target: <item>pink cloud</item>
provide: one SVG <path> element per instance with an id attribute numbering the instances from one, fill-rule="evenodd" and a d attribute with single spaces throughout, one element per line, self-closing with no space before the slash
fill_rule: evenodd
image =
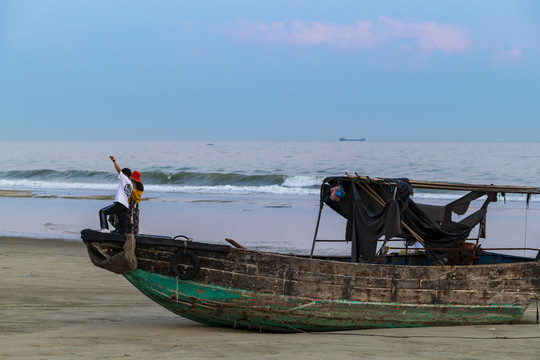
<path id="1" fill-rule="evenodd" d="M 401 39 L 406 38 L 416 40 L 418 46 L 422 51 L 429 52 L 437 50 L 449 54 L 467 51 L 473 42 L 466 29 L 464 29 L 455 25 L 443 24 L 432 22 L 422 22 L 406 21 L 384 17 L 378 19 L 386 33 L 388 39 L 396 38 Z"/>
<path id="2" fill-rule="evenodd" d="M 439 51 L 449 54 L 467 51 L 473 42 L 466 29 L 455 25 L 430 22 L 419 22 L 385 17 L 381 17 L 375 20 L 366 20 L 351 24 L 344 24 L 313 22 L 307 23 L 296 20 L 283 21 L 267 23 L 261 21 L 245 20 L 238 20 L 230 33 L 235 37 L 259 42 L 286 43 L 305 45 L 330 45 L 367 48 L 375 47 L 390 41 L 408 39 L 415 41 L 419 49 L 425 52 Z M 397 46 L 402 48 L 403 44 Z"/>
<path id="3" fill-rule="evenodd" d="M 235 37 L 262 42 L 300 44 L 307 45 L 330 44 L 343 45 L 352 44 L 358 46 L 371 46 L 377 41 L 374 36 L 371 30 L 371 22 L 361 22 L 351 25 L 343 25 L 331 23 L 325 23 L 317 22 L 305 23 L 296 20 L 279 22 L 265 23 L 260 21 L 242 20 L 238 20 L 231 33 Z"/>
<path id="4" fill-rule="evenodd" d="M 497 61 L 516 62 L 522 59 L 522 55 L 521 48 L 517 46 L 512 46 L 514 47 L 501 49 L 495 51 L 494 55 L 494 59 Z"/>

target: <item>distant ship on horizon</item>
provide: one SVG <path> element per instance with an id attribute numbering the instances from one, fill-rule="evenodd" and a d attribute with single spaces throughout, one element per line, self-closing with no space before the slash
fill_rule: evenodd
<path id="1" fill-rule="evenodd" d="M 349 139 L 345 137 L 341 137 L 340 139 L 339 137 L 339 141 L 363 141 L 367 140 L 365 138 L 353 139 Z"/>

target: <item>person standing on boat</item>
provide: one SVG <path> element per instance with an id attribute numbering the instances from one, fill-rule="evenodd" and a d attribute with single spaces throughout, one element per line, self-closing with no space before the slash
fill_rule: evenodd
<path id="1" fill-rule="evenodd" d="M 101 232 L 110 233 L 108 226 L 107 219 L 107 215 L 117 214 L 118 218 L 118 225 L 117 229 L 119 233 L 124 234 L 128 232 L 128 216 L 129 202 L 128 200 L 132 193 L 132 185 L 130 180 L 131 174 L 131 170 L 128 168 L 121 169 L 117 163 L 115 157 L 111 155 L 110 158 L 113 163 L 118 173 L 118 177 L 119 181 L 114 203 L 100 210 L 99 213 Z"/>
<path id="2" fill-rule="evenodd" d="M 135 170 L 132 173 L 130 178 L 132 183 L 132 191 L 131 195 L 128 200 L 129 204 L 129 208 L 127 217 L 128 219 L 128 229 L 127 233 L 139 236 L 139 205 L 144 189 L 144 187 L 141 181 L 140 176 L 141 176 L 140 172 Z M 109 222 L 116 228 L 118 228 L 119 224 L 118 216 L 116 214 L 112 214 L 109 218 Z"/>
<path id="3" fill-rule="evenodd" d="M 133 171 L 131 176 L 132 184 L 132 193 L 129 199 L 129 213 L 128 211 L 129 227 L 130 233 L 135 235 L 139 235 L 139 205 L 144 189 L 144 187 L 140 178 L 141 175 L 139 171 Z"/>

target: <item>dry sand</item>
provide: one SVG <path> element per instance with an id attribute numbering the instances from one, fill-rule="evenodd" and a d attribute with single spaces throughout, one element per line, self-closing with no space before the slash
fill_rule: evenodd
<path id="1" fill-rule="evenodd" d="M 93 266 L 88 259 L 85 247 L 81 242 L 16 238 L 0 238 L 0 359 L 253 359 L 334 359 L 363 358 L 392 359 L 540 359 L 540 325 L 536 324 L 536 304 L 530 307 L 519 325 L 507 325 L 400 329 L 380 329 L 332 333 L 306 334 L 265 334 L 204 326 L 176 316 L 149 300 L 122 277 Z"/>

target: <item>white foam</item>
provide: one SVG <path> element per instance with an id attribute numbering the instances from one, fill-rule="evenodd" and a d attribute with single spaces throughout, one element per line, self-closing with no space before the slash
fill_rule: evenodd
<path id="1" fill-rule="evenodd" d="M 314 195 L 318 194 L 318 189 L 312 189 L 297 187 L 287 187 L 275 185 L 263 186 L 239 186 L 229 185 L 207 186 L 160 185 L 145 185 L 145 194 L 150 196 L 149 192 L 164 193 L 204 194 L 266 194 L 289 195 Z M 0 180 L 0 188 L 9 189 L 36 191 L 57 190 L 72 190 L 105 191 L 115 192 L 117 184 L 67 182 L 52 182 L 32 180 Z"/>
<path id="2" fill-rule="evenodd" d="M 423 192 L 421 193 L 415 193 L 412 199 L 433 199 L 438 200 L 451 201 L 459 199 L 465 193 L 441 193 Z M 498 195 L 498 201 L 519 202 L 526 202 L 526 194 L 506 194 L 505 198 L 504 196 Z M 530 201 L 533 202 L 540 202 L 540 196 L 536 195 L 536 196 L 532 195 Z M 478 199 L 484 200 L 486 196 L 483 196 Z"/>
<path id="3" fill-rule="evenodd" d="M 145 185 L 145 194 L 150 196 L 149 192 L 162 193 L 195 194 L 229 194 L 248 195 L 252 194 L 297 195 L 319 195 L 319 188 L 312 187 L 318 185 L 323 181 L 323 177 L 296 176 L 286 177 L 283 185 L 251 186 L 220 185 L 212 186 L 163 185 Z M 0 188 L 7 189 L 34 191 L 60 190 L 65 191 L 72 191 L 76 190 L 89 191 L 105 191 L 113 193 L 116 189 L 117 183 L 96 183 L 41 181 L 37 180 L 0 180 Z M 414 194 L 413 199 L 431 199 L 449 201 L 458 199 L 462 194 L 427 192 L 418 192 Z M 520 194 L 507 194 L 506 198 L 498 196 L 500 201 L 517 202 L 522 202 L 526 200 L 526 195 Z M 540 202 L 540 196 L 531 196 L 531 202 Z"/>
<path id="4" fill-rule="evenodd" d="M 294 195 L 317 195 L 320 191 L 318 189 L 296 188 L 277 186 L 279 185 L 259 186 L 236 186 L 230 185 L 208 186 L 184 186 L 162 185 L 145 185 L 145 191 L 172 193 L 199 194 L 237 194 L 241 195 L 260 194 Z"/>
<path id="5" fill-rule="evenodd" d="M 112 190 L 116 189 L 117 184 L 93 183 L 71 182 L 54 182 L 34 180 L 0 180 L 0 187 L 4 189 L 33 190 Z"/>
<path id="6" fill-rule="evenodd" d="M 320 186 L 320 185 L 324 179 L 324 177 L 314 176 L 316 177 L 310 176 L 286 176 L 284 180 L 283 185 L 285 187 L 307 187 Z"/>

